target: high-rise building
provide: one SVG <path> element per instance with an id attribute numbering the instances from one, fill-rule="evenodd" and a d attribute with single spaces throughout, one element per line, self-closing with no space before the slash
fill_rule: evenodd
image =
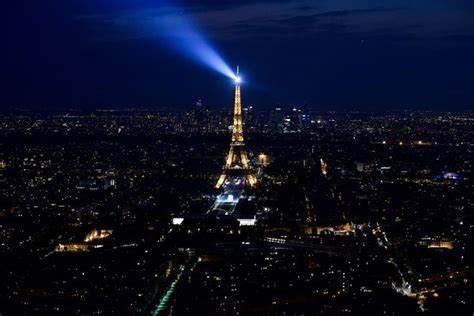
<path id="1" fill-rule="evenodd" d="M 195 108 L 202 108 L 203 104 L 203 103 L 202 99 L 198 99 L 196 102 L 195 106 L 197 107 Z"/>
<path id="2" fill-rule="evenodd" d="M 293 133 L 300 132 L 306 127 L 309 125 L 309 117 L 302 108 L 298 108 L 294 106 L 292 108 L 284 118 L 283 121 L 283 129 L 285 133 Z"/>
<path id="3" fill-rule="evenodd" d="M 282 132 L 283 128 L 283 120 L 284 116 L 283 113 L 282 108 L 279 104 L 271 110 L 270 115 L 270 120 L 269 125 L 271 133 L 272 132 Z"/>

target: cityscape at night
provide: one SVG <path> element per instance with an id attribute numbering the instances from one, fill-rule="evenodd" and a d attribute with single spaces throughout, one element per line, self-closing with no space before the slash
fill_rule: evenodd
<path id="1" fill-rule="evenodd" d="M 22 1 L 8 4 L 2 27 L 7 45 L 1 54 L 0 134 L 0 315 L 464 315 L 474 315 L 474 88 L 474 5 L 467 1 L 371 1 L 239 0 L 173 1 Z"/>

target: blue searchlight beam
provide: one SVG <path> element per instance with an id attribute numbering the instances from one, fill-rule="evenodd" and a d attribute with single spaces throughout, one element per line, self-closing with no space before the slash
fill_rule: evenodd
<path id="1" fill-rule="evenodd" d="M 236 80 L 237 76 L 217 52 L 204 37 L 194 23 L 181 10 L 174 8 L 165 12 L 156 19 L 157 25 L 160 29 L 160 39 L 165 41 L 183 56 L 209 67 L 214 70 L 232 79 Z"/>

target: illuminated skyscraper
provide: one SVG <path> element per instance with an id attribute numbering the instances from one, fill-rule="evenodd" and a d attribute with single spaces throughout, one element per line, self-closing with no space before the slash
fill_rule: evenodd
<path id="1" fill-rule="evenodd" d="M 233 121 L 232 138 L 229 151 L 226 158 L 222 173 L 215 186 L 219 188 L 226 185 L 246 185 L 255 186 L 256 182 L 256 178 L 249 165 L 247 153 L 245 147 L 243 132 L 242 113 L 240 85 L 241 79 L 239 76 L 239 69 L 237 66 L 237 76 L 235 79 L 235 96 Z"/>

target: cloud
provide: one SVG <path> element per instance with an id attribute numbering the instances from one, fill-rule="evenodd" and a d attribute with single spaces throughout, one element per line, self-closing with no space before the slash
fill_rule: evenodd
<path id="1" fill-rule="evenodd" d="M 218 40 L 263 39 L 268 37 L 286 39 L 310 37 L 319 33 L 369 34 L 373 32 L 379 35 L 381 30 L 390 29 L 389 35 L 395 38 L 397 31 L 403 37 L 414 37 L 423 38 L 444 37 L 450 34 L 470 34 L 474 32 L 474 24 L 473 11 L 460 9 L 456 7 L 446 6 L 447 10 L 435 10 L 428 5 L 423 9 L 411 7 L 402 7 L 403 1 L 391 1 L 391 6 L 383 7 L 373 7 L 372 1 L 324 0 L 317 1 L 297 0 L 264 1 L 250 0 L 239 1 L 229 0 L 214 0 L 194 1 L 180 1 L 181 6 L 161 5 L 157 7 L 137 8 L 106 14 L 93 14 L 78 16 L 76 20 L 92 29 L 92 33 L 101 38 L 123 39 L 161 37 L 171 36 L 176 37 L 184 37 L 188 35 L 176 33 L 177 28 L 164 29 L 157 27 L 165 21 L 169 26 L 186 15 L 209 36 Z"/>

